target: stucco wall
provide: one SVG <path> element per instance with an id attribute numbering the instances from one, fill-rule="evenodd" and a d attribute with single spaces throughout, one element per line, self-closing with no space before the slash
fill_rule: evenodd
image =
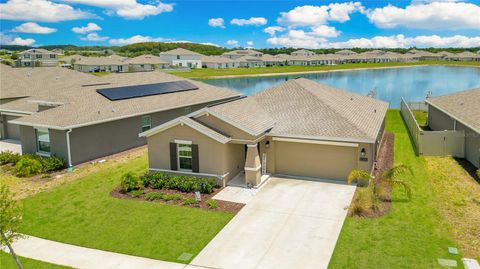
<path id="1" fill-rule="evenodd" d="M 475 166 L 478 168 L 480 167 L 480 134 L 470 129 L 462 124 L 457 122 L 457 130 L 464 130 L 465 132 L 465 158 Z"/>
<path id="2" fill-rule="evenodd" d="M 20 138 L 20 129 L 19 125 L 8 123 L 8 121 L 13 120 L 19 118 L 19 116 L 4 115 L 0 115 L 1 119 L 1 129 L 0 131 L 2 140 L 3 139 L 12 139 L 19 140 Z"/>
<path id="3" fill-rule="evenodd" d="M 228 135 L 233 139 L 237 139 L 254 140 L 257 138 L 253 136 L 221 120 L 212 115 L 204 115 L 195 119 L 203 123 L 216 130 L 218 130 Z"/>
<path id="4" fill-rule="evenodd" d="M 435 131 L 452 130 L 454 129 L 454 120 L 449 116 L 442 112 L 436 108 L 430 105 L 428 107 L 428 124 L 431 129 Z"/>
<path id="5" fill-rule="evenodd" d="M 32 153 L 32 154 L 36 152 L 36 140 L 35 131 L 33 127 L 27 126 L 20 126 L 20 138 L 22 147 L 22 151 L 24 154 L 27 153 Z"/>

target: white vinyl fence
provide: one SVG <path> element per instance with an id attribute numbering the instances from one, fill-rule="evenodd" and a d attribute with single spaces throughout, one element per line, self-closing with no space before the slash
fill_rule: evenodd
<path id="1" fill-rule="evenodd" d="M 410 108 L 410 104 L 405 102 L 405 101 L 402 97 L 401 104 L 401 113 L 404 120 L 411 135 L 418 155 L 435 156 L 443 156 L 464 157 L 465 139 L 465 135 L 464 131 L 444 130 L 446 131 L 425 131 L 419 126 Z M 426 105 L 422 107 L 422 103 L 414 103 L 411 105 L 419 110 L 426 110 Z"/>

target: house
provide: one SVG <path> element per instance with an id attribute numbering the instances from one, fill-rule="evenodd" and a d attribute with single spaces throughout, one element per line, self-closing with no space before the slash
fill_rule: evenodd
<path id="1" fill-rule="evenodd" d="M 77 58 L 73 64 L 73 69 L 82 72 L 129 72 L 129 64 L 125 62 L 126 57 L 122 57 L 118 55 L 109 55 L 111 56 L 91 57 L 83 57 Z"/>
<path id="2" fill-rule="evenodd" d="M 480 88 L 436 97 L 426 99 L 428 106 L 428 125 L 433 131 L 454 130 L 463 130 L 465 133 L 464 150 L 465 158 L 476 167 L 480 168 Z"/>
<path id="3" fill-rule="evenodd" d="M 236 59 L 247 56 L 248 57 L 255 57 L 253 58 L 262 57 L 263 55 L 263 53 L 255 50 L 249 49 L 245 49 L 241 50 L 235 50 L 223 53 L 221 56 L 224 57 L 232 59 Z"/>
<path id="4" fill-rule="evenodd" d="M 185 115 L 214 103 L 237 98 L 240 94 L 233 91 L 196 81 L 188 80 L 161 72 L 120 73 L 101 77 L 94 76 L 59 67 L 51 68 L 18 69 L 1 66 L 2 98 L 9 98 L 0 105 L 1 129 L 2 139 L 12 139 L 21 141 L 23 153 L 32 153 L 42 155 L 56 155 L 66 160 L 68 164 L 74 165 L 146 144 L 144 139 L 138 137 L 138 133 L 162 124 L 180 116 Z"/>
<path id="5" fill-rule="evenodd" d="M 317 54 L 309 50 L 301 49 L 296 51 L 295 51 L 290 54 L 293 56 L 313 56 Z"/>
<path id="6" fill-rule="evenodd" d="M 240 67 L 240 63 L 238 60 L 234 60 L 227 58 L 219 56 L 202 56 L 202 68 L 212 68 L 216 69 L 231 68 L 235 68 Z"/>
<path id="7" fill-rule="evenodd" d="M 192 51 L 181 48 L 177 48 L 172 50 L 160 53 L 160 59 L 165 62 L 172 66 L 178 67 L 193 68 L 202 68 L 202 54 L 197 53 Z"/>
<path id="8" fill-rule="evenodd" d="M 480 55 L 477 54 L 469 51 L 465 51 L 460 53 L 450 55 L 446 57 L 447 60 L 458 61 L 480 61 Z"/>
<path id="9" fill-rule="evenodd" d="M 388 103 L 334 88 L 305 79 L 298 78 L 247 97 L 209 106 L 198 111 L 174 119 L 142 133 L 138 136 L 147 138 L 150 170 L 217 178 L 223 184 L 259 185 L 269 175 L 287 175 L 299 177 L 345 180 L 352 169 L 361 169 L 372 171 L 383 136 L 385 117 L 388 107 Z"/>
<path id="10" fill-rule="evenodd" d="M 133 72 L 152 71 L 156 69 L 164 69 L 169 67 L 169 63 L 165 61 L 161 60 L 159 56 L 149 55 L 151 54 L 145 54 L 147 55 L 142 55 L 132 58 L 128 58 L 123 61 L 128 64 L 128 70 L 129 72 Z"/>
<path id="11" fill-rule="evenodd" d="M 345 50 L 347 49 L 343 50 L 341 50 L 334 53 L 337 55 L 356 55 L 357 53 L 351 50 Z"/>
<path id="12" fill-rule="evenodd" d="M 29 49 L 18 54 L 18 58 L 16 61 L 16 67 L 50 67 L 58 65 L 58 54 L 54 52 L 43 49 Z"/>

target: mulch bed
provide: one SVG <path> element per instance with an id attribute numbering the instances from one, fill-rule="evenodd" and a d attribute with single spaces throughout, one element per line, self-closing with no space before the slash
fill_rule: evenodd
<path id="1" fill-rule="evenodd" d="M 188 193 L 175 190 L 165 189 L 160 189 L 144 188 L 144 194 L 138 197 L 133 197 L 121 191 L 122 190 L 118 187 L 112 191 L 111 195 L 116 198 L 117 198 L 146 201 L 174 205 L 176 205 L 194 208 L 200 208 L 205 210 L 214 211 L 219 211 L 231 213 L 235 214 L 239 212 L 246 204 L 226 201 L 214 199 L 217 203 L 217 209 L 210 209 L 207 202 L 210 199 L 224 188 L 215 188 L 213 192 L 209 194 L 201 194 L 201 202 L 191 205 L 183 205 L 183 201 L 190 198 L 195 198 L 195 193 Z M 145 200 L 145 195 L 151 192 L 157 192 L 167 194 L 178 194 L 182 196 L 182 200 L 170 201 L 166 201 L 158 199 L 151 201 Z"/>

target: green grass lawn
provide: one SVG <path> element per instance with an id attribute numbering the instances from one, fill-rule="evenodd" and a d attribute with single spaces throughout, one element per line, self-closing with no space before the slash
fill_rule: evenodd
<path id="1" fill-rule="evenodd" d="M 427 126 L 427 122 L 428 112 L 423 110 L 412 110 L 413 114 L 417 122 L 420 127 L 424 127 Z"/>
<path id="2" fill-rule="evenodd" d="M 480 66 L 480 62 L 463 62 L 441 61 L 421 61 L 419 62 L 413 62 L 403 63 L 399 62 L 383 63 L 365 63 L 345 64 L 335 65 L 313 66 L 287 66 L 275 67 L 253 68 L 239 68 L 217 69 L 213 69 L 209 68 L 205 69 L 193 69 L 187 72 L 184 71 L 180 72 L 171 72 L 172 74 L 183 77 L 189 78 L 206 79 L 210 77 L 240 75 L 253 75 L 273 73 L 305 72 L 316 71 L 324 71 L 348 69 L 357 69 L 381 67 L 410 66 L 430 64 L 449 65 Z"/>
<path id="3" fill-rule="evenodd" d="M 409 165 L 414 170 L 414 176 L 409 179 L 412 190 L 413 197 L 411 201 L 406 201 L 404 193 L 401 188 L 394 188 L 392 197 L 393 201 L 391 211 L 385 216 L 373 219 L 365 219 L 348 217 L 345 221 L 332 258 L 329 267 L 330 269 L 341 268 L 440 268 L 436 259 L 441 258 L 457 259 L 460 268 L 464 268 L 458 256 L 449 255 L 447 248 L 451 246 L 457 246 L 454 240 L 452 229 L 438 211 L 436 206 L 437 196 L 432 192 L 430 182 L 427 178 L 426 162 L 424 158 L 415 156 L 408 133 L 400 114 L 399 110 L 389 110 L 387 115 L 386 130 L 395 133 L 395 163 L 401 163 Z"/>
<path id="4" fill-rule="evenodd" d="M 110 193 L 119 183 L 121 175 L 129 171 L 141 173 L 147 170 L 146 154 L 109 169 L 104 169 L 84 177 L 38 194 L 24 200 L 24 217 L 21 232 L 34 236 L 77 245 L 169 261 L 180 262 L 176 259 L 184 252 L 196 255 L 229 221 L 234 216 L 232 214 L 143 201 L 135 201 L 123 199 L 111 198 Z"/>
<path id="5" fill-rule="evenodd" d="M 25 269 L 67 269 L 72 267 L 67 267 L 53 264 L 40 261 L 23 257 L 19 257 L 20 262 L 24 268 Z M 8 253 L 1 251 L 0 252 L 0 268 L 5 269 L 17 269 L 16 265 L 11 255 Z"/>

